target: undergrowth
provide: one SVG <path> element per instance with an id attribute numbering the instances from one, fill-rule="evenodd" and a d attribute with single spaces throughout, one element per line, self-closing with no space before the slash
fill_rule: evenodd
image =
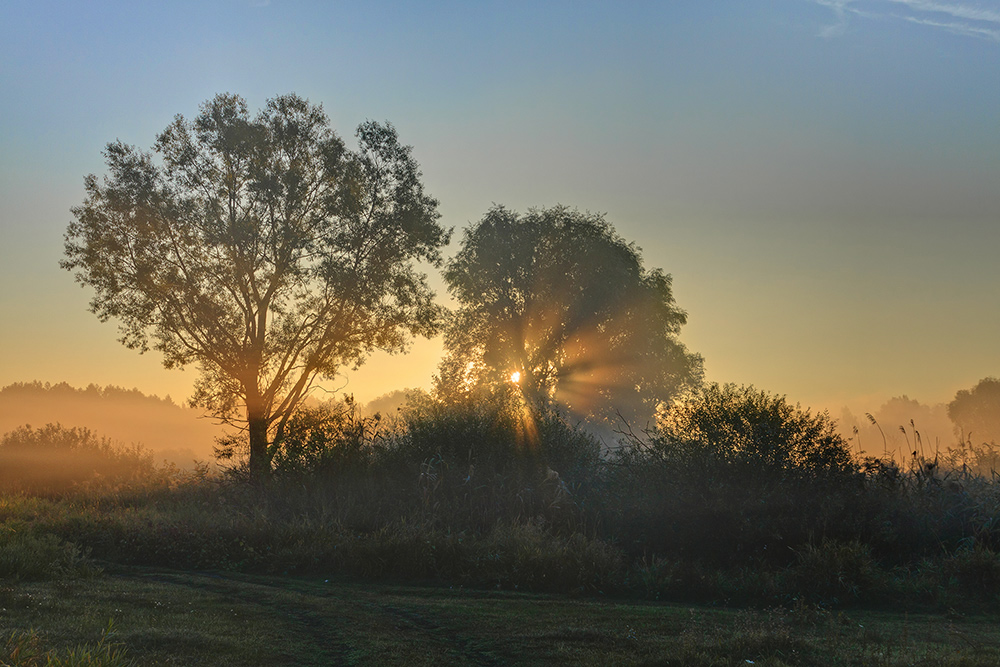
<path id="1" fill-rule="evenodd" d="M 97 642 L 81 644 L 63 651 L 44 648 L 44 638 L 37 630 L 15 631 L 8 636 L 5 643 L 0 650 L 0 665 L 15 667 L 133 667 L 136 663 L 129 658 L 127 649 L 120 643 L 113 640 L 115 632 L 113 622 L 109 621 Z"/>
<path id="2" fill-rule="evenodd" d="M 0 501 L 0 576 L 29 579 L 91 576 L 113 564 L 438 582 L 467 586 L 779 606 L 908 605 L 942 608 L 988 608 L 1000 599 L 1000 484 L 971 470 L 914 462 L 907 470 L 886 459 L 854 460 L 825 415 L 811 415 L 780 399 L 748 388 L 714 387 L 664 418 L 658 431 L 626 433 L 612 454 L 587 432 L 552 410 L 533 411 L 531 429 L 508 403 L 419 407 L 397 421 L 360 417 L 350 405 L 304 413 L 290 423 L 270 483 L 250 484 L 238 463 L 239 443 L 233 440 L 234 465 L 224 474 L 202 467 L 192 473 L 137 465 L 116 476 L 93 475 L 58 488 L 10 489 Z M 21 442 L 40 432 L 21 431 Z"/>

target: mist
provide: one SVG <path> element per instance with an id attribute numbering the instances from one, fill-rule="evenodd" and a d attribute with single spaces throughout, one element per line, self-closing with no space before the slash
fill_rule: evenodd
<path id="1" fill-rule="evenodd" d="M 224 433 L 224 429 L 212 420 L 204 417 L 201 411 L 177 405 L 169 398 L 146 395 L 135 389 L 130 390 L 115 386 L 99 387 L 93 384 L 83 389 L 73 387 L 66 383 L 27 382 L 10 384 L 0 389 L 0 435 L 26 425 L 39 428 L 49 424 L 60 424 L 67 428 L 77 427 L 91 430 L 98 436 L 125 447 L 138 445 L 150 452 L 156 464 L 169 463 L 184 469 L 193 468 L 195 461 L 210 461 L 214 459 L 213 448 L 216 438 Z"/>

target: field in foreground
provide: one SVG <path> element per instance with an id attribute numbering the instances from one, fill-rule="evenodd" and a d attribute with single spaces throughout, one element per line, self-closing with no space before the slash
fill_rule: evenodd
<path id="1" fill-rule="evenodd" d="M 538 594 L 343 582 L 332 580 L 135 568 L 126 568 L 89 578 L 33 583 L 6 583 L 0 586 L 0 648 L 0 664 L 273 665 L 431 665 L 454 664 L 487 665 L 1000 665 L 1000 626 L 995 615 L 905 614 L 875 611 L 831 612 L 809 607 L 787 610 L 733 610 L 700 606 L 597 600 Z M 68 656 L 98 653 L 121 653 L 117 661 L 70 662 Z M 50 650 L 62 663 L 25 659 L 32 645 L 37 655 Z M 20 649 L 21 660 L 11 658 Z"/>

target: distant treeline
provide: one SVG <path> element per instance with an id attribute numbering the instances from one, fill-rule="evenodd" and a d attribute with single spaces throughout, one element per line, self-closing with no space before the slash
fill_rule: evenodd
<path id="1" fill-rule="evenodd" d="M 24 426 L 40 427 L 50 424 L 84 428 L 124 445 L 140 445 L 152 452 L 157 460 L 167 460 L 182 467 L 191 467 L 195 460 L 211 460 L 215 440 L 224 430 L 212 420 L 204 418 L 202 412 L 176 404 L 169 396 L 164 398 L 113 385 L 103 386 L 92 384 L 82 389 L 63 382 L 53 384 L 34 381 L 12 383 L 0 389 L 0 434 L 7 433 Z"/>
<path id="2" fill-rule="evenodd" d="M 955 447 L 975 448 L 994 447 L 1000 440 L 1000 379 L 986 376 L 970 389 L 959 390 L 951 402 L 931 405 L 923 404 L 905 395 L 891 398 L 876 410 L 856 415 L 846 408 L 842 411 L 838 424 L 838 430 L 845 439 L 851 442 L 854 450 L 879 457 L 888 456 L 902 462 L 921 457 L 936 459 Z"/>
<path id="3" fill-rule="evenodd" d="M 65 382 L 61 382 L 54 384 L 47 382 L 34 381 L 30 382 L 15 382 L 0 388 L 0 400 L 9 397 L 64 397 L 87 398 L 120 401 L 131 401 L 144 403 L 161 404 L 178 407 L 169 395 L 163 398 L 155 395 L 146 395 L 137 388 L 129 389 L 114 385 L 109 385 L 102 387 L 93 383 L 82 389 L 74 387 Z"/>

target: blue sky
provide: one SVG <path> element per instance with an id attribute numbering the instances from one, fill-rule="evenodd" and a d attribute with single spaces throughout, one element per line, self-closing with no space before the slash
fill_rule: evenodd
<path id="1" fill-rule="evenodd" d="M 293 91 L 323 104 L 338 132 L 347 138 L 364 119 L 390 120 L 421 163 L 428 191 L 440 200 L 444 223 L 460 230 L 495 202 L 517 209 L 561 203 L 606 214 L 619 231 L 642 248 L 647 265 L 672 273 L 678 302 L 691 316 L 681 340 L 705 356 L 709 379 L 750 383 L 815 406 L 867 405 L 904 393 L 928 402 L 943 400 L 987 375 L 1000 375 L 1000 267 L 1000 2 L 896 0 L 777 0 L 773 2 L 285 2 L 8 2 L 0 3 L 0 274 L 5 325 L 0 331 L 0 384 L 29 380 L 112 383 L 179 397 L 189 392 L 194 372 L 163 372 L 154 356 L 139 357 L 115 343 L 115 329 L 85 311 L 89 295 L 57 267 L 70 208 L 83 200 L 83 175 L 102 172 L 101 148 L 114 139 L 148 148 L 176 113 L 194 116 L 200 103 L 222 91 L 239 92 L 256 109 L 271 95 Z M 348 389 L 364 400 L 403 385 L 427 385 L 440 350 L 436 343 L 419 343 L 407 359 L 379 359 L 349 375 Z"/>

